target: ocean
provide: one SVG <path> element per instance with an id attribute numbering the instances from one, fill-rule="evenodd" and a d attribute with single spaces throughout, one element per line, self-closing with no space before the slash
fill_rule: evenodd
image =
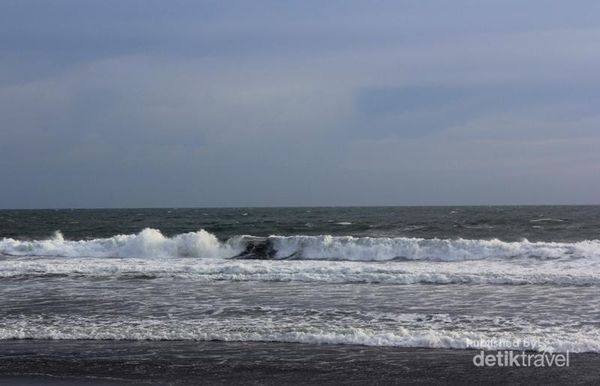
<path id="1" fill-rule="evenodd" d="M 578 354 L 592 367 L 600 364 L 600 206 L 490 206 L 482 207 L 414 207 L 296 208 L 0 210 L 0 374 L 65 375 L 82 363 L 97 383 L 131 379 L 131 370 L 115 370 L 115 363 L 155 363 L 138 376 L 181 376 L 176 367 L 200 355 L 214 372 L 236 363 L 272 364 L 279 369 L 309 361 L 316 367 L 350 362 L 361 369 L 367 358 L 377 358 L 377 367 L 402 363 L 398 353 L 424 358 L 430 352 L 448 360 L 450 354 L 465 370 L 473 366 L 468 352 L 483 348 Z M 112 361 L 110 379 L 89 371 L 90 362 Z M 252 373 L 243 381 L 260 381 L 267 373 Z M 431 364 L 421 358 L 418 366 L 424 373 Z M 207 374 L 207 368 L 184 368 L 197 374 Z M 211 381 L 228 379 L 222 373 Z"/>

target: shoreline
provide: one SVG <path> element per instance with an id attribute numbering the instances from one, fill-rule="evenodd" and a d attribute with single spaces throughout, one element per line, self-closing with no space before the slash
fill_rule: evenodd
<path id="1" fill-rule="evenodd" d="M 263 342 L 177 341 L 78 341 L 8 340 L 0 342 L 0 381 L 18 385 L 36 384 L 42 382 L 54 385 L 90 384 L 95 385 L 126 384 L 255 384 L 340 384 L 362 384 L 366 383 L 389 384 L 409 383 L 430 384 L 467 382 L 505 383 L 510 382 L 587 384 L 600 382 L 600 353 L 570 353 L 570 367 L 475 367 L 472 359 L 481 350 L 357 346 L 353 345 L 327 345 Z"/>

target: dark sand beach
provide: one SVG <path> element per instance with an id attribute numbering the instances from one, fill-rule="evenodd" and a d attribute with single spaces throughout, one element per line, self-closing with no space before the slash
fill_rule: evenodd
<path id="1" fill-rule="evenodd" d="M 600 380 L 600 354 L 571 354 L 570 367 L 521 368 L 510 367 L 476 368 L 471 360 L 478 350 L 460 350 L 413 348 L 371 347 L 348 345 L 320 345 L 273 343 L 201 342 L 139 342 L 117 341 L 4 341 L 0 346 L 0 383 L 20 385 L 36 384 L 69 385 L 83 384 L 100 385 L 123 384 L 265 384 L 448 384 L 464 383 L 512 384 L 597 384 Z"/>

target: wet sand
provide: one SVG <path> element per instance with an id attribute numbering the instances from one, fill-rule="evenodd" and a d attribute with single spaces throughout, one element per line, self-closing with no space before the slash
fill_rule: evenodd
<path id="1" fill-rule="evenodd" d="M 424 384 L 485 383 L 499 384 L 514 383 L 541 384 L 598 384 L 600 380 L 600 353 L 571 354 L 569 367 L 522 368 L 509 367 L 479 368 L 473 365 L 473 357 L 479 351 L 469 350 L 425 349 L 336 345 L 287 344 L 283 343 L 196 342 L 63 341 L 2 341 L 0 345 L 0 383 L 23 385 L 37 384 L 68 385 L 82 384 L 99 385 L 124 384 L 308 384 Z"/>

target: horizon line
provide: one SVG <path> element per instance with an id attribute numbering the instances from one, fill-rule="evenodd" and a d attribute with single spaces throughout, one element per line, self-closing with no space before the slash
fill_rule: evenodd
<path id="1" fill-rule="evenodd" d="M 0 211 L 17 210 L 17 211 L 36 210 L 125 210 L 170 209 L 178 210 L 183 209 L 265 209 L 324 208 L 412 208 L 435 207 L 520 207 L 569 206 L 573 207 L 580 206 L 600 206 L 600 204 L 578 204 L 574 203 L 564 204 L 532 204 L 459 204 L 455 205 L 451 204 L 438 204 L 428 205 L 424 204 L 402 205 L 307 205 L 301 205 L 247 206 L 184 206 L 179 207 L 171 206 L 162 206 L 134 207 L 117 206 L 113 207 L 43 207 L 21 208 L 0 208 Z"/>

